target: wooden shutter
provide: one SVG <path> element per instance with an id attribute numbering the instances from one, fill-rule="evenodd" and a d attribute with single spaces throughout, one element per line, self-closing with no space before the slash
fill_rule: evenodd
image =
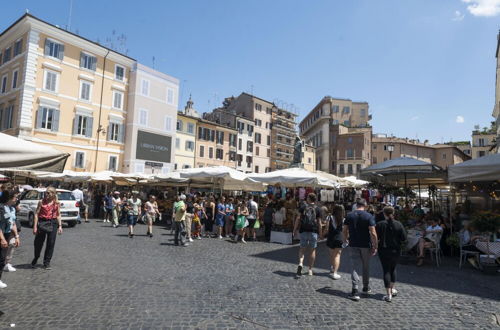
<path id="1" fill-rule="evenodd" d="M 125 128 L 124 124 L 120 124 L 119 126 L 118 124 L 118 142 L 123 143 L 124 141 L 124 135 L 125 131 L 124 127 Z"/>
<path id="2" fill-rule="evenodd" d="M 91 138 L 93 134 L 93 117 L 88 117 L 87 120 L 87 128 L 85 136 Z"/>
<path id="3" fill-rule="evenodd" d="M 50 53 L 50 41 L 47 39 L 45 39 L 44 51 L 44 55 L 49 55 Z"/>
<path id="4" fill-rule="evenodd" d="M 78 133 L 78 122 L 80 115 L 75 115 L 73 126 L 73 135 L 77 135 Z"/>
<path id="5" fill-rule="evenodd" d="M 64 54 L 64 50 L 65 48 L 63 44 L 59 44 L 59 46 L 58 59 L 63 60 Z"/>
<path id="6" fill-rule="evenodd" d="M 43 109 L 44 108 L 40 107 L 37 112 L 36 116 L 36 120 L 35 127 L 37 128 L 41 128 L 42 126 Z"/>
<path id="7" fill-rule="evenodd" d="M 60 110 L 53 109 L 53 118 L 52 129 L 50 130 L 57 132 L 59 127 Z"/>

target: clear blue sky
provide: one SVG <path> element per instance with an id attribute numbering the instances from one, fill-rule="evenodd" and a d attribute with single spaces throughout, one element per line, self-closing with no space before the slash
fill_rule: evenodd
<path id="1" fill-rule="evenodd" d="M 198 111 L 205 112 L 222 102 L 223 98 L 246 91 L 271 101 L 277 99 L 296 106 L 302 118 L 324 95 L 368 101 L 373 118 L 374 132 L 393 134 L 397 136 L 425 139 L 435 142 L 470 139 L 470 133 L 475 123 L 484 126 L 489 124 L 494 103 L 496 37 L 500 26 L 500 1 L 492 0 L 489 8 L 486 0 L 367 0 L 323 1 L 285 0 L 135 1 L 73 0 L 72 30 L 92 40 L 105 40 L 114 30 L 127 36 L 128 54 L 146 65 L 152 66 L 152 57 L 156 58 L 155 68 L 179 78 L 182 84 L 182 106 L 191 92 Z M 54 24 L 67 26 L 70 0 L 17 0 L 1 3 L 0 19 L 2 30 L 23 14 L 26 8 L 33 14 Z"/>

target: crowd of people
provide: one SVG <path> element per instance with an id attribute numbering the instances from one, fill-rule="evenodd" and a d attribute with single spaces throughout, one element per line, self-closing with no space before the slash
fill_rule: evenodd
<path id="1" fill-rule="evenodd" d="M 343 204 L 317 202 L 316 193 L 309 193 L 305 201 L 300 202 L 292 214 L 293 237 L 300 240 L 299 259 L 296 276 L 300 278 L 303 274 L 305 257 L 309 258 L 307 275 L 312 276 L 318 242 L 325 239 L 331 265 L 330 277 L 335 280 L 341 279 L 339 272 L 341 254 L 345 249 L 348 256 L 352 287 L 349 299 L 360 300 L 360 293 L 370 294 L 370 258 L 378 254 L 382 266 L 384 283 L 387 290 L 384 300 L 390 302 L 395 295 L 396 269 L 403 245 L 407 238 L 404 226 L 395 219 L 395 208 L 381 205 L 377 210 L 358 197 L 347 215 Z M 253 195 L 243 196 L 227 196 L 210 194 L 178 195 L 168 214 L 158 201 L 156 195 L 152 193 L 145 197 L 137 191 L 125 192 L 111 191 L 99 200 L 100 205 L 93 203 L 93 213 L 102 210 L 102 221 L 116 227 L 123 225 L 128 226 L 128 236 L 134 239 L 134 228 L 139 220 L 147 225 L 147 236 L 153 238 L 153 223 L 165 216 L 169 218 L 175 246 L 185 246 L 203 238 L 229 238 L 235 242 L 245 244 L 249 241 L 258 241 L 257 233 L 262 225 L 265 240 L 269 241 L 274 227 L 285 223 L 290 216 L 289 210 L 285 206 L 288 200 L 268 196 L 260 209 Z M 36 267 L 44 245 L 43 268 L 49 270 L 57 235 L 62 234 L 61 212 L 55 188 L 49 186 L 38 204 L 34 218 L 34 257 L 31 263 L 32 267 Z M 0 191 L 0 238 L 2 251 L 0 261 L 0 289 L 7 286 L 1 280 L 1 271 L 16 272 L 12 264 L 13 251 L 20 245 L 19 232 L 22 228 L 16 218 L 19 190 L 10 184 L 5 184 Z M 418 265 L 422 263 L 425 249 L 436 245 L 435 236 L 444 230 L 435 218 L 429 218 L 425 233 L 420 237 L 416 246 Z M 86 191 L 79 185 L 71 193 L 80 209 L 80 217 L 85 222 L 89 222 L 89 199 Z M 413 210 L 419 217 L 414 227 L 423 226 L 425 213 L 420 214 L 421 208 L 416 205 Z"/>

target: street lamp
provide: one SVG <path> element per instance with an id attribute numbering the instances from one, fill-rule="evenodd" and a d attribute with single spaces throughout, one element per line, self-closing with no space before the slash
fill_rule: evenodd
<path id="1" fill-rule="evenodd" d="M 394 145 L 390 144 L 392 145 L 388 145 L 387 148 L 388 152 L 389 150 L 390 157 L 390 161 L 392 158 L 392 153 L 394 150 Z"/>

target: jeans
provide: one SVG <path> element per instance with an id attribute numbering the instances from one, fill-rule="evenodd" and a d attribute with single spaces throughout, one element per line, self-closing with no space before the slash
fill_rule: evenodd
<path id="1" fill-rule="evenodd" d="M 13 253 L 15 248 L 15 244 L 16 240 L 14 235 L 12 234 L 4 234 L 8 243 L 9 244 L 7 248 L 3 249 L 2 250 L 1 252 L 3 256 L 5 259 L 5 264 L 10 264 L 12 259 Z"/>
<path id="2" fill-rule="evenodd" d="M 369 288 L 369 266 L 371 255 L 371 249 L 369 248 L 348 247 L 347 249 L 349 253 L 351 270 L 352 289 L 357 291 L 360 282 L 359 273 L 362 273 L 363 281 L 363 288 Z"/>
<path id="3" fill-rule="evenodd" d="M 265 238 L 268 240 L 270 240 L 271 233 L 272 227 L 272 223 L 264 223 L 265 231 Z"/>
<path id="4" fill-rule="evenodd" d="M 185 225 L 184 221 L 174 221 L 174 228 L 175 232 L 174 237 L 174 243 L 175 245 L 179 245 L 179 241 L 181 245 L 185 245 L 184 237 L 185 236 L 181 234 L 185 231 Z"/>
<path id="5" fill-rule="evenodd" d="M 47 242 L 44 254 L 44 259 L 43 263 L 45 266 L 49 266 L 52 258 L 56 239 L 57 236 L 58 222 L 54 220 L 51 220 L 53 229 L 52 228 L 52 232 L 48 233 L 38 230 L 35 236 L 34 245 L 34 264 L 39 259 L 41 252 L 43 246 L 47 237 Z"/>
<path id="6" fill-rule="evenodd" d="M 379 256 L 380 260 L 383 270 L 383 277 L 385 288 L 390 288 L 390 283 L 396 283 L 396 268 L 401 252 L 400 250 L 381 249 L 379 252 Z"/>

